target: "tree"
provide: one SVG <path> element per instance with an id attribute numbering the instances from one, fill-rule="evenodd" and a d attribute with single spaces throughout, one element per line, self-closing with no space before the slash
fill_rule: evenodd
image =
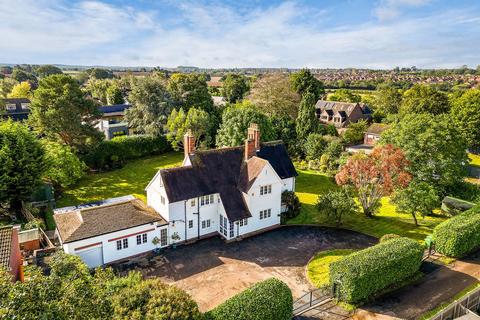
<path id="1" fill-rule="evenodd" d="M 293 87 L 296 92 L 303 96 L 307 92 L 314 94 L 316 102 L 325 92 L 323 87 L 323 83 L 314 77 L 311 72 L 307 69 L 303 69 L 290 75 L 290 80 Z"/>
<path id="2" fill-rule="evenodd" d="M 472 89 L 467 91 L 457 98 L 453 99 L 451 113 L 452 118 L 465 139 L 467 146 L 473 149 L 480 149 L 480 89 Z"/>
<path id="3" fill-rule="evenodd" d="M 368 217 L 372 217 L 380 205 L 380 199 L 384 196 L 391 194 L 396 189 L 405 188 L 411 180 L 411 175 L 406 170 L 408 163 L 402 150 L 391 145 L 376 147 L 370 155 L 358 154 L 351 157 L 346 164 L 342 166 L 336 177 L 336 184 L 352 186 L 356 192 L 364 214 Z"/>
<path id="4" fill-rule="evenodd" d="M 355 202 L 345 189 L 341 188 L 343 189 L 330 191 L 324 194 L 319 195 L 316 205 L 317 210 L 321 213 L 332 219 L 337 227 L 341 225 L 343 217 L 347 215 L 351 215 L 356 213 L 356 209 L 357 206 Z"/>
<path id="5" fill-rule="evenodd" d="M 85 164 L 76 156 L 71 147 L 55 142 L 47 141 L 43 141 L 43 147 L 45 151 L 45 157 L 47 168 L 45 174 L 45 178 L 51 182 L 56 190 L 62 191 L 61 190 L 77 182 L 82 177 L 83 177 L 87 168 Z"/>
<path id="6" fill-rule="evenodd" d="M 111 84 L 108 88 L 106 92 L 106 97 L 107 103 L 108 105 L 112 105 L 123 104 L 124 100 L 122 92 L 120 88 L 115 84 Z"/>
<path id="7" fill-rule="evenodd" d="M 429 113 L 436 115 L 449 112 L 450 107 L 448 97 L 447 95 L 431 86 L 416 84 L 404 93 L 401 107 L 400 108 L 400 112 L 402 115 L 409 114 Z"/>
<path id="8" fill-rule="evenodd" d="M 286 190 L 282 192 L 281 199 L 282 206 L 285 206 L 286 210 L 286 211 L 282 213 L 282 222 L 283 224 L 286 220 L 291 219 L 297 216 L 300 212 L 301 208 L 301 204 L 297 195 L 292 191 L 290 191 Z"/>
<path id="9" fill-rule="evenodd" d="M 4 79 L 0 79 L 0 98 L 7 98 L 7 97 L 12 91 L 14 86 L 18 83 L 16 80 L 10 78 L 6 78 Z"/>
<path id="10" fill-rule="evenodd" d="M 37 78 L 31 73 L 25 71 L 17 67 L 16 66 L 13 70 L 11 77 L 13 79 L 17 81 L 18 82 L 23 82 L 28 81 L 32 84 L 36 84 L 37 82 Z"/>
<path id="11" fill-rule="evenodd" d="M 34 93 L 30 108 L 31 112 L 28 121 L 35 131 L 53 141 L 58 141 L 73 147 L 78 150 L 83 150 L 88 144 L 100 141 L 103 137 L 102 133 L 95 129 L 93 125 L 100 115 L 97 109 L 91 100 L 86 99 L 77 82 L 69 76 L 64 74 L 57 74 L 46 77 L 40 80 L 39 87 Z"/>
<path id="12" fill-rule="evenodd" d="M 275 139 L 283 141 L 287 149 L 289 154 L 292 156 L 299 154 L 300 152 L 301 145 L 298 143 L 296 133 L 295 120 L 294 120 L 287 116 L 274 116 L 270 118 L 270 119 L 275 132 Z"/>
<path id="13" fill-rule="evenodd" d="M 25 81 L 15 85 L 12 89 L 12 90 L 10 94 L 8 94 L 8 98 L 30 98 L 32 94 L 31 90 L 31 86 L 29 82 Z"/>
<path id="14" fill-rule="evenodd" d="M 229 103 L 235 103 L 241 101 L 246 93 L 248 92 L 249 86 L 246 77 L 240 74 L 228 73 L 223 81 L 222 91 L 225 98 Z"/>
<path id="15" fill-rule="evenodd" d="M 165 81 L 160 77 L 155 75 L 136 80 L 132 86 L 132 90 L 128 98 L 129 101 L 133 106 L 126 111 L 126 119 L 130 127 L 137 133 L 144 134 L 159 135 L 163 133 L 163 128 L 173 107 L 172 99 L 165 86 Z"/>
<path id="16" fill-rule="evenodd" d="M 276 115 L 281 116 L 287 115 L 293 119 L 297 117 L 299 103 L 301 98 L 293 89 L 289 80 L 288 76 L 278 73 L 265 75 L 254 83 L 249 98 L 261 111 L 270 116 Z M 315 95 L 313 95 L 313 100 L 315 100 Z"/>
<path id="17" fill-rule="evenodd" d="M 4 122 L 0 122 L 0 205 L 8 207 L 12 213 L 17 214 L 22 207 L 22 202 L 28 200 L 33 192 L 41 183 L 41 178 L 45 172 L 46 166 L 44 159 L 44 151 L 37 137 L 23 124 L 8 121 Z"/>
<path id="18" fill-rule="evenodd" d="M 359 122 L 353 123 L 350 124 L 343 134 L 342 138 L 344 139 L 345 143 L 352 145 L 360 143 L 363 141 L 365 132 L 367 131 L 368 125 L 366 121 L 364 120 L 360 120 Z"/>
<path id="19" fill-rule="evenodd" d="M 418 222 L 416 216 L 416 214 L 426 215 L 439 205 L 439 197 L 436 190 L 430 185 L 425 182 L 416 182 L 414 179 L 407 188 L 397 191 L 392 198 L 397 207 L 397 211 L 404 213 L 411 214 L 414 220 L 416 226 L 418 226 Z"/>
<path id="20" fill-rule="evenodd" d="M 325 150 L 327 146 L 327 142 L 321 134 L 315 133 L 311 133 L 307 138 L 305 143 L 304 146 L 306 158 L 308 160 L 314 160 L 319 159 Z"/>
<path id="21" fill-rule="evenodd" d="M 174 73 L 168 81 L 168 90 L 177 107 L 182 107 L 185 111 L 194 106 L 208 112 L 211 112 L 213 108 L 213 101 L 209 92 L 205 76 L 201 74 L 197 74 L 191 73 L 192 74 Z"/>
<path id="22" fill-rule="evenodd" d="M 90 68 L 85 71 L 89 76 L 90 78 L 99 79 L 112 79 L 115 77 L 112 71 L 107 69 L 97 68 Z"/>
<path id="23" fill-rule="evenodd" d="M 257 111 L 255 107 L 247 102 L 243 102 L 229 107 L 223 112 L 221 125 L 217 132 L 216 141 L 216 145 L 219 147 L 234 146 L 242 145 L 247 137 L 247 130 L 251 123 L 256 123 L 260 126 L 261 134 L 261 139 L 264 141 L 269 141 L 275 138 L 275 132 L 271 122 L 267 116 Z"/>
<path id="24" fill-rule="evenodd" d="M 299 109 L 298 116 L 296 120 L 296 128 L 297 136 L 301 141 L 305 141 L 310 133 L 315 133 L 319 126 L 315 111 L 315 104 L 316 102 L 314 93 L 308 92 L 302 97 Z"/>
<path id="25" fill-rule="evenodd" d="M 335 91 L 335 92 L 328 96 L 328 100 L 333 101 L 349 102 L 352 103 L 361 102 L 361 96 L 353 93 L 349 90 L 345 89 L 339 89 Z"/>
<path id="26" fill-rule="evenodd" d="M 374 109 L 374 114 L 380 118 L 384 118 L 389 115 L 398 113 L 402 102 L 402 93 L 396 88 L 392 86 L 381 86 L 377 91 L 374 101 L 373 105 Z"/>
<path id="27" fill-rule="evenodd" d="M 35 69 L 35 73 L 36 73 L 38 77 L 42 78 L 55 74 L 61 74 L 63 73 L 61 69 L 55 66 L 51 65 L 42 65 L 36 68 Z"/>
<path id="28" fill-rule="evenodd" d="M 101 104 L 105 105 L 108 104 L 107 95 L 108 90 L 111 86 L 111 80 L 105 79 L 100 79 L 90 78 L 86 83 L 84 87 L 84 90 L 90 94 L 92 98 L 99 100 Z"/>
<path id="29" fill-rule="evenodd" d="M 392 124 L 382 135 L 380 142 L 384 144 L 392 144 L 402 149 L 408 161 L 408 171 L 412 173 L 417 181 L 422 181 L 428 183 L 438 191 L 436 192 L 442 193 L 448 188 L 462 181 L 466 174 L 466 170 L 465 166 L 468 162 L 466 151 L 466 145 L 458 128 L 448 115 L 442 115 L 436 116 L 429 114 L 408 114 L 398 122 Z"/>
<path id="30" fill-rule="evenodd" d="M 192 107 L 186 112 L 181 108 L 178 112 L 174 109 L 168 118 L 166 126 L 168 132 L 167 137 L 171 144 L 174 150 L 180 150 L 183 146 L 183 137 L 190 130 L 196 139 L 196 147 L 207 147 L 211 145 L 213 140 L 210 128 L 212 124 L 211 118 L 206 111 Z"/>

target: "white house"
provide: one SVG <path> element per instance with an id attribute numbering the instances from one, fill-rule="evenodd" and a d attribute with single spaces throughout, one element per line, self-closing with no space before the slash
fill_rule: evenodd
<path id="1" fill-rule="evenodd" d="M 158 246 L 163 247 L 177 243 L 187 242 L 215 235 L 219 235 L 228 241 L 237 240 L 279 226 L 282 208 L 281 193 L 286 190 L 294 191 L 296 172 L 282 141 L 260 143 L 260 130 L 256 124 L 252 124 L 248 130 L 248 138 L 243 146 L 200 151 L 195 151 L 195 138 L 189 133 L 185 134 L 184 142 L 185 158 L 181 167 L 159 170 L 146 188 L 148 207 L 142 207 L 138 202 L 129 198 L 122 201 L 112 199 L 109 203 L 87 208 L 66 208 L 56 211 L 55 218 L 58 234 L 65 252 L 79 255 L 91 266 L 108 263 L 154 249 L 151 240 L 156 237 L 161 240 Z M 143 243 L 143 234 L 146 234 L 147 241 Z M 123 248 L 123 241 L 127 241 L 127 248 Z M 141 243 L 137 244 L 140 235 Z"/>

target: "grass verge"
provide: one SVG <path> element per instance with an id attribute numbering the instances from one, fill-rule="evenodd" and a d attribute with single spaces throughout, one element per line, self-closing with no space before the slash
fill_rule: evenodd
<path id="1" fill-rule="evenodd" d="M 331 263 L 339 260 L 345 256 L 357 251 L 353 249 L 335 249 L 331 250 L 328 250 L 317 253 L 309 262 L 307 266 L 307 276 L 311 283 L 315 285 L 318 288 L 323 287 L 329 285 L 330 282 L 329 267 Z"/>

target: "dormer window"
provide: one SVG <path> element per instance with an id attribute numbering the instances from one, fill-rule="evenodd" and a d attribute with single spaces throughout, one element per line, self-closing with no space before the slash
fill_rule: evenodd
<path id="1" fill-rule="evenodd" d="M 260 195 L 271 194 L 272 189 L 271 187 L 273 186 L 269 185 L 264 185 L 266 186 L 260 186 Z"/>

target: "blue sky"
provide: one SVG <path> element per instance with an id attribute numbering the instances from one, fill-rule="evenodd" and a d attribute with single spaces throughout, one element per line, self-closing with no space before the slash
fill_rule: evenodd
<path id="1" fill-rule="evenodd" d="M 0 0 L 0 63 L 47 63 L 87 65 L 150 66 L 174 67 L 180 65 L 192 65 L 202 67 L 290 67 L 335 68 L 348 67 L 391 68 L 397 66 L 414 66 L 426 68 L 458 67 L 465 64 L 475 68 L 480 62 L 480 1 L 406 0 L 312 0 L 284 1 L 226 0 L 222 1 L 142 0 L 135 1 L 119 0 Z"/>

